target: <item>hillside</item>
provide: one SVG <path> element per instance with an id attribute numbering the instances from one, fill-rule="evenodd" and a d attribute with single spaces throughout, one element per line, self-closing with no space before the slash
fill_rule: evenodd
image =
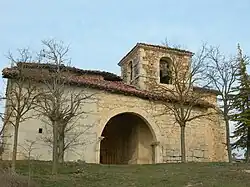
<path id="1" fill-rule="evenodd" d="M 42 186 L 45 187 L 103 187 L 129 187 L 133 186 L 138 187 L 193 187 L 191 186 L 200 187 L 245 187 L 250 186 L 250 179 L 249 181 L 250 173 L 246 170 L 250 170 L 250 165 L 242 164 L 214 163 L 198 163 L 176 164 L 139 165 L 124 165 L 116 166 L 88 164 L 72 163 L 67 163 L 59 169 L 60 173 L 57 178 L 51 176 L 51 162 L 36 162 L 32 164 L 32 178 Z M 23 162 L 18 162 L 18 173 L 25 175 L 28 175 L 28 171 L 27 162 L 21 161 Z M 6 165 L 6 163 L 2 163 L 1 165 Z"/>

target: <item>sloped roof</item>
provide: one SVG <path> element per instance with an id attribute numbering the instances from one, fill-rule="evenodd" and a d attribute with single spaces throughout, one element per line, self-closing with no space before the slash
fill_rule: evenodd
<path id="1" fill-rule="evenodd" d="M 100 71 L 84 70 L 79 69 L 71 67 L 61 66 L 66 69 L 64 70 L 68 70 L 75 73 L 73 74 L 75 75 L 67 77 L 67 82 L 71 85 L 81 86 L 86 87 L 98 89 L 113 93 L 139 97 L 140 98 L 150 100 L 169 101 L 169 100 L 173 101 L 175 99 L 169 96 L 165 96 L 144 90 L 140 90 L 133 86 L 128 84 L 124 83 L 120 77 L 112 73 Z M 40 64 L 28 63 L 23 66 L 28 69 L 26 74 L 26 78 L 33 78 L 37 81 L 42 81 L 43 75 L 39 75 L 40 74 L 36 71 L 40 69 L 41 73 L 42 74 L 42 69 L 56 70 L 55 69 L 56 66 L 49 64 Z M 14 79 L 18 76 L 18 67 L 12 67 L 10 68 L 4 68 L 2 72 L 3 78 Z M 213 105 L 203 100 L 196 105 L 203 107 L 210 107 Z M 97 79 L 90 76 L 81 76 L 83 75 L 100 75 L 105 79 Z"/>
<path id="2" fill-rule="evenodd" d="M 71 72 L 75 74 L 82 75 L 101 75 L 106 80 L 116 81 L 120 81 L 122 80 L 121 77 L 113 73 L 108 72 L 104 71 L 94 70 L 87 70 L 81 69 L 74 67 L 70 66 L 66 66 L 62 64 L 60 67 L 61 70 L 64 71 Z M 22 65 L 23 68 L 32 69 L 47 69 L 52 71 L 57 69 L 57 66 L 53 64 L 45 63 L 39 63 L 33 62 L 35 63 L 17 63 L 17 67 L 18 65 Z M 14 70 L 19 68 L 16 67 L 13 67 L 11 68 L 5 68 L 6 70 L 9 69 L 10 71 L 10 69 Z M 3 75 L 4 77 L 4 74 Z"/>

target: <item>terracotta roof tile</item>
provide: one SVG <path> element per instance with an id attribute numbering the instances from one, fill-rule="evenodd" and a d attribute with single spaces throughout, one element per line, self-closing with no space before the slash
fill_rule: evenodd
<path id="1" fill-rule="evenodd" d="M 71 76 L 67 77 L 67 82 L 72 85 L 87 87 L 103 90 L 114 93 L 132 96 L 135 96 L 144 99 L 151 100 L 155 100 L 166 101 L 173 100 L 175 99 L 168 97 L 170 96 L 164 96 L 144 90 L 140 90 L 133 86 L 126 84 L 119 78 L 117 78 L 115 74 L 107 73 L 109 72 L 104 72 L 85 70 L 76 69 L 74 68 L 69 68 L 74 72 L 82 72 L 79 74 L 74 74 L 74 76 Z M 27 78 L 32 78 L 36 80 L 37 81 L 42 81 L 43 76 L 41 71 L 43 67 L 48 68 L 48 64 L 45 64 L 37 66 L 29 64 L 27 64 L 26 68 L 29 68 Z M 18 71 L 17 67 L 13 67 L 11 68 L 7 68 L 3 69 L 2 74 L 3 77 L 6 78 L 13 79 L 18 76 Z M 80 76 L 84 73 L 83 72 L 87 73 L 88 75 L 95 74 L 106 76 L 108 76 L 109 80 L 92 78 L 91 76 Z M 197 105 L 204 107 L 212 107 L 213 105 L 205 101 L 200 101 Z M 40 68 L 41 73 L 39 74 L 36 70 L 35 72 L 36 67 L 42 68 L 41 70 Z M 113 79 L 109 78 L 112 77 Z"/>
<path id="2" fill-rule="evenodd" d="M 219 91 L 214 89 L 202 87 L 198 87 L 197 86 L 193 87 L 194 92 L 195 91 L 198 91 L 202 92 L 211 93 L 217 95 L 221 94 L 220 93 Z"/>
<path id="3" fill-rule="evenodd" d="M 122 80 L 120 76 L 116 75 L 116 74 L 104 71 L 94 70 L 85 70 L 74 67 L 62 65 L 59 67 L 63 70 L 67 71 L 80 75 L 99 75 L 103 76 L 105 80 L 120 81 Z M 56 65 L 45 63 L 21 63 L 21 62 L 16 65 L 18 65 L 22 64 L 24 68 L 35 69 L 45 69 L 54 70 L 58 67 Z M 13 68 L 15 68 L 14 66 Z"/>

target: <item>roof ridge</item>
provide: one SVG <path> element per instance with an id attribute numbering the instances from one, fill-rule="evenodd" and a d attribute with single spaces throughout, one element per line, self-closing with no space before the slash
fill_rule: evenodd
<path id="1" fill-rule="evenodd" d="M 135 46 L 131 49 L 129 51 L 126 55 L 122 57 L 118 64 L 119 66 L 121 65 L 123 60 L 127 58 L 137 47 L 149 47 L 162 49 L 167 50 L 174 51 L 182 53 L 184 53 L 191 56 L 195 54 L 194 53 L 190 51 L 182 49 L 174 48 L 166 46 L 154 44 L 152 44 L 141 42 L 137 42 Z"/>
<path id="2" fill-rule="evenodd" d="M 168 50 L 174 50 L 185 53 L 190 54 L 192 54 L 193 56 L 194 53 L 190 51 L 182 49 L 171 47 L 162 45 L 154 44 L 147 43 L 141 42 L 136 43 L 139 45 L 140 45 L 152 47 L 157 47 L 162 48 Z"/>
<path id="3" fill-rule="evenodd" d="M 88 70 L 77 68 L 73 66 L 67 66 L 63 64 L 62 64 L 59 66 L 69 70 L 70 71 L 74 73 L 84 74 L 88 74 L 101 75 L 109 79 L 120 81 L 122 80 L 121 76 L 117 75 L 117 74 L 106 71 L 98 70 Z M 46 69 L 58 67 L 54 64 L 48 63 L 28 62 L 18 62 L 17 66 L 9 67 L 4 68 L 4 69 L 8 68 L 9 69 L 16 69 L 19 64 L 23 64 L 25 68 L 32 68 L 30 69 L 42 68 Z"/>

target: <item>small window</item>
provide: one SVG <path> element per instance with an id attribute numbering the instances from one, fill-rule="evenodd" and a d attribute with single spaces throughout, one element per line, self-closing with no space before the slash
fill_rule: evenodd
<path id="1" fill-rule="evenodd" d="M 38 133 L 42 133 L 43 129 L 41 128 L 39 128 Z"/>
<path id="2" fill-rule="evenodd" d="M 162 58 L 160 61 L 160 83 L 167 84 L 172 84 L 172 77 L 171 64 L 171 60 L 167 58 Z"/>
<path id="3" fill-rule="evenodd" d="M 129 78 L 131 82 L 133 78 L 133 65 L 131 60 L 129 63 Z"/>

